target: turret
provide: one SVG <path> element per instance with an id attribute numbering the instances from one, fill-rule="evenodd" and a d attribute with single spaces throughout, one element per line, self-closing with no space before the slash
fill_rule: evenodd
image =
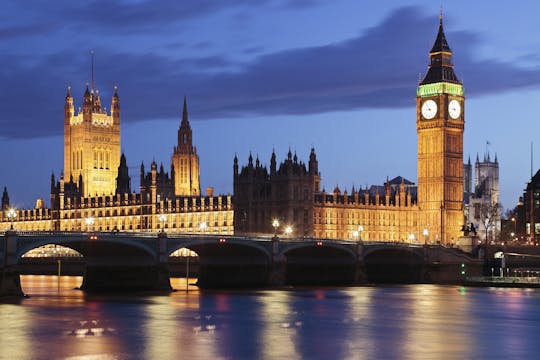
<path id="1" fill-rule="evenodd" d="M 101 100 L 99 94 L 99 89 L 98 91 L 96 88 L 95 93 L 93 89 L 92 92 L 92 105 L 93 113 L 102 113 L 103 111 L 102 112 Z"/>
<path id="2" fill-rule="evenodd" d="M 74 113 L 74 109 L 73 98 L 71 95 L 71 88 L 69 85 L 67 89 L 67 94 L 65 99 L 64 114 L 64 121 L 65 125 L 69 125 L 72 117 L 73 117 Z"/>
<path id="3" fill-rule="evenodd" d="M 2 204 L 1 202 L 2 210 L 7 210 L 10 206 L 10 202 L 7 190 L 7 187 L 4 187 L 4 189 L 2 197 Z"/>
<path id="4" fill-rule="evenodd" d="M 54 175 L 54 171 L 51 175 L 51 179 L 50 183 L 51 189 L 51 193 L 55 190 L 56 186 L 55 176 Z"/>
<path id="5" fill-rule="evenodd" d="M 122 153 L 120 160 L 120 164 L 118 168 L 118 175 L 116 179 L 116 194 L 130 193 L 131 192 L 129 172 L 125 155 Z"/>
<path id="6" fill-rule="evenodd" d="M 142 162 L 140 168 L 140 185 L 142 186 L 144 183 L 145 171 L 144 162 Z"/>
<path id="7" fill-rule="evenodd" d="M 114 93 L 112 97 L 111 106 L 111 116 L 113 117 L 113 121 L 114 125 L 119 125 L 120 123 L 120 102 L 117 90 L 118 90 L 117 86 L 114 86 Z"/>
<path id="8" fill-rule="evenodd" d="M 89 90 L 88 83 L 86 84 L 86 88 L 83 99 L 83 114 L 86 115 L 91 115 L 92 111 L 92 95 L 91 95 Z"/>
<path id="9" fill-rule="evenodd" d="M 238 174 L 238 159 L 236 154 L 235 153 L 233 165 L 233 170 L 234 176 L 237 176 Z"/>
<path id="10" fill-rule="evenodd" d="M 314 148 L 311 148 L 311 150 L 309 160 L 309 173 L 312 175 L 318 175 L 318 163 L 315 152 Z"/>

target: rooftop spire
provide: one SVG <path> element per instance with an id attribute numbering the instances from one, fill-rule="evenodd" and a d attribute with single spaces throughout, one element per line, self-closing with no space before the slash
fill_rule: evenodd
<path id="1" fill-rule="evenodd" d="M 430 53 L 430 64 L 427 72 L 420 85 L 442 82 L 448 82 L 457 84 L 461 84 L 461 83 L 455 74 L 452 62 L 452 52 L 449 46 L 444 32 L 442 10 L 439 19 L 439 26 L 436 38 Z"/>
<path id="2" fill-rule="evenodd" d="M 95 88 L 94 77 L 94 50 L 92 50 L 90 51 L 91 57 L 91 88 L 92 92 L 93 92 Z"/>
<path id="3" fill-rule="evenodd" d="M 188 123 L 188 117 L 187 104 L 187 100 L 185 94 L 184 96 L 183 110 L 182 119 L 182 124 L 187 123 Z"/>
<path id="4" fill-rule="evenodd" d="M 430 52 L 430 54 L 438 52 L 450 52 L 451 54 L 451 50 L 447 42 L 445 35 L 443 25 L 443 23 L 442 10 L 439 19 L 440 19 L 438 33 L 436 39 L 432 48 Z"/>

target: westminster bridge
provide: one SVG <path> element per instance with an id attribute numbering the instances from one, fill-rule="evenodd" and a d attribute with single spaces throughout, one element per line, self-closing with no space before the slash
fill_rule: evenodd
<path id="1" fill-rule="evenodd" d="M 84 257 L 85 271 L 81 288 L 88 291 L 157 290 L 171 290 L 169 275 L 169 255 L 181 248 L 187 248 L 197 253 L 199 258 L 198 286 L 203 287 L 242 287 L 296 285 L 342 285 L 376 283 L 457 283 L 461 280 L 460 267 L 465 263 L 470 274 L 480 274 L 482 263 L 459 250 L 440 246 L 387 242 L 373 242 L 324 239 L 209 235 L 203 234 L 181 235 L 163 233 L 103 232 L 26 232 L 6 231 L 0 238 L 0 294 L 21 294 L 18 262 L 25 253 L 40 246 L 52 244 L 68 247 L 78 252 Z"/>

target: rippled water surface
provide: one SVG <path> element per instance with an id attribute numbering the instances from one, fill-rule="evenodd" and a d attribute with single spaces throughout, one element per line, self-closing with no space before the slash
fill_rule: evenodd
<path id="1" fill-rule="evenodd" d="M 88 295 L 75 289 L 83 279 L 79 277 L 63 277 L 32 275 L 22 277 L 23 291 L 30 296 L 14 303 L 0 303 L 0 359 L 336 359 L 405 359 L 540 358 L 540 290 L 513 289 L 465 288 L 457 286 L 415 285 L 401 286 L 275 290 L 200 291 L 192 285 L 187 293 L 185 279 L 172 279 L 173 287 L 180 290 L 168 295 L 145 294 L 133 295 Z"/>

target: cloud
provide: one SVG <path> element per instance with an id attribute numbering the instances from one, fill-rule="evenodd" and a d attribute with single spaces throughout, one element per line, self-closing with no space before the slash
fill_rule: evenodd
<path id="1" fill-rule="evenodd" d="M 154 53 L 134 54 L 118 52 L 106 47 L 97 51 L 97 84 L 103 94 L 102 103 L 109 105 L 112 86 L 119 85 L 122 110 L 122 122 L 127 123 L 160 119 L 179 119 L 183 94 L 188 96 L 191 116 L 193 120 L 267 115 L 312 114 L 368 108 L 395 108 L 413 106 L 419 72 L 426 73 L 428 61 L 428 52 L 435 38 L 438 20 L 432 16 L 425 16 L 419 8 L 405 7 L 396 10 L 378 25 L 368 29 L 354 38 L 328 45 L 293 49 L 259 56 L 247 63 L 233 62 L 223 55 L 179 58 Z M 7 90 L 0 93 L 0 103 L 3 109 L 0 119 L 0 136 L 26 138 L 62 134 L 63 98 L 68 84 L 72 84 L 75 102 L 80 105 L 84 84 L 88 79 L 88 54 L 75 54 L 72 49 L 66 49 L 49 56 L 39 58 L 5 55 L 0 55 L 0 84 Z M 457 74 L 464 79 L 467 95 L 472 96 L 505 91 L 540 84 L 540 73 L 536 66 L 522 67 L 492 59 L 476 59 L 474 51 L 482 39 L 467 30 L 446 34 L 454 55 L 454 62 Z M 219 5 L 212 1 L 205 1 L 187 11 L 200 12 Z"/>

